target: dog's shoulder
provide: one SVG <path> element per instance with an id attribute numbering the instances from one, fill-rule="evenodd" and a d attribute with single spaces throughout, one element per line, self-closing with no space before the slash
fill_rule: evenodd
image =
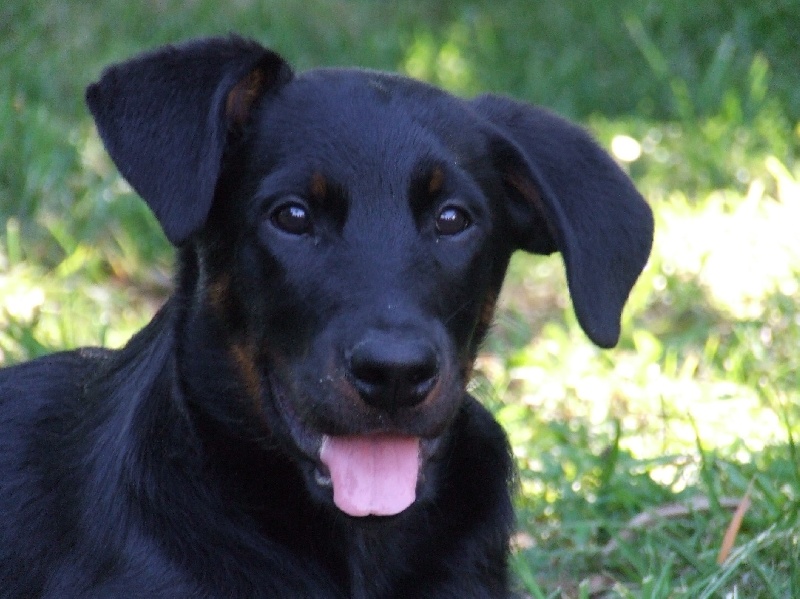
<path id="1" fill-rule="evenodd" d="M 98 348 L 83 348 L 48 355 L 23 363 L 0 369 L 0 430 L 20 422 L 35 418 L 37 413 L 48 406 L 68 403 L 81 395 L 85 381 L 100 369 L 113 352 Z"/>
<path id="2" fill-rule="evenodd" d="M 25 586 L 36 577 L 31 572 L 41 574 L 39 585 L 45 585 L 45 569 L 53 566 L 55 556 L 65 550 L 58 544 L 66 540 L 63 524 L 69 521 L 68 513 L 74 508 L 75 496 L 67 488 L 53 485 L 57 480 L 65 480 L 66 465 L 73 463 L 70 457 L 73 453 L 63 432 L 80 420 L 80 415 L 68 416 L 80 406 L 84 380 L 105 360 L 106 352 L 102 350 L 75 350 L 41 357 L 32 361 L 0 369 L 0 511 L 4 516 L 0 525 L 0 579 L 4 580 L 6 590 L 12 589 L 12 596 L 40 596 L 44 588 Z"/>
<path id="3" fill-rule="evenodd" d="M 115 376 L 130 360 L 126 350 L 83 348 L 40 357 L 28 362 L 0 369 L 0 515 L 0 597 L 102 597 L 179 597 L 200 596 L 202 591 L 166 559 L 159 547 L 138 528 L 131 526 L 124 500 L 118 499 L 116 512 L 97 509 L 101 489 L 113 491 L 102 479 L 117 475 L 102 465 L 119 457 L 106 453 L 97 439 L 118 437 L 119 432 L 109 422 L 114 407 L 106 388 L 113 384 L 122 395 L 127 394 L 123 377 Z M 113 448 L 121 453 L 126 449 L 118 442 Z"/>
<path id="4" fill-rule="evenodd" d="M 5 515 L 24 509 L 26 501 L 35 501 L 42 497 L 38 484 L 31 484 L 39 474 L 46 476 L 54 473 L 49 466 L 70 453 L 72 441 L 91 408 L 84 398 L 84 390 L 87 382 L 104 364 L 110 352 L 98 349 L 81 349 L 44 356 L 28 362 L 0 369 L 0 507 Z"/>

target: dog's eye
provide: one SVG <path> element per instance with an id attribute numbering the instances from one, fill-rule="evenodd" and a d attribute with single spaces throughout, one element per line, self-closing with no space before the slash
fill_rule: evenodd
<path id="1" fill-rule="evenodd" d="M 301 235 L 309 232 L 311 228 L 311 219 L 307 209 L 302 205 L 295 202 L 291 202 L 276 209 L 272 214 L 271 219 L 274 225 L 285 232 L 296 235 Z"/>
<path id="2" fill-rule="evenodd" d="M 439 213 L 436 218 L 436 229 L 439 234 L 447 236 L 455 235 L 463 231 L 470 226 L 471 222 L 470 216 L 464 209 L 454 206 L 445 206 Z"/>

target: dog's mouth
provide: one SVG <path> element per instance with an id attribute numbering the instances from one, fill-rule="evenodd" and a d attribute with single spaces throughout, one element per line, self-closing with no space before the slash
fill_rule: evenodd
<path id="1" fill-rule="evenodd" d="M 319 456 L 321 464 L 328 469 L 328 476 L 321 472 L 318 482 L 328 483 L 332 486 L 334 504 L 343 512 L 351 516 L 394 516 L 404 511 L 414 503 L 417 497 L 417 487 L 423 480 L 422 472 L 432 449 L 431 442 L 418 437 L 395 434 L 375 434 L 354 436 L 324 436 Z"/>
<path id="2" fill-rule="evenodd" d="M 405 511 L 419 499 L 426 480 L 432 459 L 441 444 L 442 436 L 428 438 L 391 430 L 345 435 L 321 433 L 306 423 L 283 392 L 280 384 L 273 380 L 271 386 L 278 414 L 288 430 L 291 440 L 302 455 L 307 478 L 316 489 L 316 495 L 322 495 L 344 514 L 359 518 L 371 516 L 386 517 L 395 516 Z"/>

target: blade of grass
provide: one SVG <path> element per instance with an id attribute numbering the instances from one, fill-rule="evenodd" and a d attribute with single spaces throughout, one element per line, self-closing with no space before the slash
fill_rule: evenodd
<path id="1" fill-rule="evenodd" d="M 529 562 L 524 558 L 523 553 L 519 552 L 511 554 L 511 561 L 512 567 L 517 577 L 521 583 L 525 591 L 529 593 L 533 599 L 554 599 L 560 593 L 556 590 L 550 595 L 546 595 L 537 581 L 534 573 Z"/>
<path id="2" fill-rule="evenodd" d="M 751 481 L 742 499 L 732 517 L 729 525 L 724 535 L 717 559 L 717 564 L 722 565 L 727 560 L 734 545 L 744 517 L 746 513 L 751 505 L 751 501 L 750 497 L 753 489 L 753 481 Z"/>
<path id="3" fill-rule="evenodd" d="M 12 217 L 6 221 L 6 247 L 9 267 L 20 263 L 23 258 L 20 230 L 20 224 L 18 220 Z"/>
<path id="4" fill-rule="evenodd" d="M 603 453 L 601 460 L 601 470 L 599 478 L 598 491 L 598 496 L 604 497 L 607 493 L 619 459 L 620 451 L 620 442 L 622 435 L 622 428 L 619 419 L 613 419 L 614 435 L 613 439 L 609 447 Z"/>
<path id="5" fill-rule="evenodd" d="M 695 438 L 695 444 L 700 460 L 700 475 L 706 489 L 706 494 L 711 504 L 716 510 L 720 510 L 720 503 L 716 488 L 712 463 L 710 454 L 704 448 L 696 421 L 692 415 L 688 413 L 688 420 L 694 432 Z"/>
<path id="6" fill-rule="evenodd" d="M 797 531 L 777 531 L 777 525 L 773 524 L 753 539 L 732 552 L 728 560 L 715 576 L 708 581 L 699 581 L 706 586 L 701 589 L 697 589 L 696 599 L 709 599 L 717 596 L 722 587 L 736 574 L 741 565 L 753 561 L 757 552 L 782 540 L 793 542 L 792 538 Z M 696 596 L 694 592 L 688 596 Z"/>

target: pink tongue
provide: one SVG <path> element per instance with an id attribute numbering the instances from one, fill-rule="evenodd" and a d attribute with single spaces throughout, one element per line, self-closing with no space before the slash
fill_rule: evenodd
<path id="1" fill-rule="evenodd" d="M 320 453 L 321 460 L 329 469 L 333 486 L 334 502 L 340 510 L 352 516 L 365 516 L 369 515 L 386 516 L 398 514 L 414 503 L 419 470 L 419 438 L 394 435 L 371 435 L 367 436 L 325 436 Z"/>

